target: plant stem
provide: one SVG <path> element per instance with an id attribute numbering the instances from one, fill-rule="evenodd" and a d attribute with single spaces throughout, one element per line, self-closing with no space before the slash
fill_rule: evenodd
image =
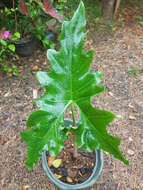
<path id="1" fill-rule="evenodd" d="M 15 18 L 15 32 L 17 32 L 17 17 L 15 7 L 15 1 L 13 0 L 13 6 Z"/>
<path id="2" fill-rule="evenodd" d="M 77 126 L 76 125 L 75 112 L 74 108 L 74 104 L 72 103 L 71 103 L 71 107 L 72 115 L 73 122 L 73 126 Z"/>
<path id="3" fill-rule="evenodd" d="M 76 123 L 75 114 L 74 104 L 72 102 L 71 105 L 72 116 L 73 122 L 73 126 L 76 127 Z M 77 143 L 75 141 L 74 143 L 74 148 L 73 157 L 76 158 L 78 157 L 77 147 Z"/>

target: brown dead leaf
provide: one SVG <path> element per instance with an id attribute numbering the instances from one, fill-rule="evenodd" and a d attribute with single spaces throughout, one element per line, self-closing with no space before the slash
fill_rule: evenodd
<path id="1" fill-rule="evenodd" d="M 13 135 L 13 139 L 15 142 L 17 138 L 16 134 L 14 137 Z"/>
<path id="2" fill-rule="evenodd" d="M 47 59 L 45 59 L 43 63 L 43 65 L 47 65 Z"/>
<path id="3" fill-rule="evenodd" d="M 53 157 L 49 156 L 48 159 L 48 165 L 49 167 L 52 166 L 53 162 L 55 159 L 55 157 Z"/>

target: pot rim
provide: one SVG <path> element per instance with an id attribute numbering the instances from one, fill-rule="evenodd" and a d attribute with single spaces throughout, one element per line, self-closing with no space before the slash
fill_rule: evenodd
<path id="1" fill-rule="evenodd" d="M 48 165 L 46 155 L 46 151 L 42 151 L 42 165 L 44 170 L 46 174 L 53 183 L 61 189 L 64 190 L 76 190 L 84 188 L 91 186 L 96 182 L 100 175 L 103 168 L 103 151 L 100 149 L 96 150 L 95 149 L 96 157 L 96 163 L 92 173 L 90 177 L 84 182 L 80 184 L 74 184 L 74 185 L 66 183 L 63 182 L 56 177 L 50 169 Z M 72 120 L 68 119 L 65 119 L 65 123 L 70 124 L 72 124 Z"/>

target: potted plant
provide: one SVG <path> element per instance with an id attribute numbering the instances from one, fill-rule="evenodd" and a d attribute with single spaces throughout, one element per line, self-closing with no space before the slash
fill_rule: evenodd
<path id="1" fill-rule="evenodd" d="M 15 33 L 19 33 L 20 37 L 15 39 L 15 42 L 13 39 L 13 44 L 15 47 L 15 52 L 20 56 L 27 56 L 32 54 L 33 52 L 34 47 L 33 40 L 33 35 L 31 35 L 31 31 L 33 28 L 31 24 L 30 23 L 30 19 L 21 13 L 20 9 L 15 5 L 15 1 L 13 0 L 13 8 L 9 8 L 5 7 L 5 8 L 1 10 L 0 15 L 1 13 L 0 23 L 0 27 L 4 27 L 6 30 L 11 31 L 9 32 L 13 34 Z"/>
<path id="2" fill-rule="evenodd" d="M 29 26 L 24 26 L 24 30 L 26 28 L 29 30 L 27 31 L 31 31 L 32 35 L 36 38 L 42 42 L 43 46 L 45 46 L 49 45 L 53 46 L 53 42 L 57 41 L 56 40 L 56 36 L 55 32 L 54 32 L 50 29 L 55 27 L 52 26 L 48 24 L 50 23 L 54 23 L 55 25 L 55 20 L 62 22 L 62 18 L 59 14 L 57 10 L 53 7 L 50 0 L 43 0 L 45 1 L 37 0 L 28 1 L 24 0 L 21 0 L 20 3 L 20 9 L 24 17 L 28 20 L 29 20 Z M 20 26 L 23 25 L 23 19 L 20 25 Z M 54 19 L 54 22 L 50 22 L 50 21 Z"/>
<path id="3" fill-rule="evenodd" d="M 15 48 L 16 46 L 16 53 L 20 56 L 29 56 L 33 54 L 36 44 L 36 39 L 40 40 L 44 46 L 48 45 L 52 45 L 54 44 L 49 42 L 51 38 L 53 39 L 52 35 L 51 35 L 47 34 L 47 30 L 49 29 L 49 25 L 51 18 L 52 18 L 61 22 L 62 18 L 58 13 L 53 7 L 49 0 L 44 0 L 43 2 L 39 0 L 34 0 L 30 1 L 24 0 L 20 0 L 18 5 L 16 0 L 12 0 L 12 8 L 8 8 L 6 7 L 0 11 L 1 16 L 0 21 L 0 27 L 5 27 L 11 33 L 19 32 L 20 34 L 20 38 L 14 42 Z M 53 33 L 53 36 L 57 37 L 56 36 L 55 33 Z M 50 28 L 52 28 L 51 25 Z"/>
<path id="4" fill-rule="evenodd" d="M 91 104 L 91 98 L 96 95 L 104 91 L 104 87 L 98 85 L 102 78 L 101 72 L 90 72 L 89 70 L 93 55 L 93 51 L 91 50 L 83 53 L 83 40 L 85 36 L 84 29 L 86 22 L 83 2 L 81 2 L 71 21 L 67 22 L 68 21 L 63 22 L 61 35 L 60 36 L 60 49 L 58 52 L 54 50 L 48 50 L 47 55 L 50 62 L 51 72 L 37 72 L 37 78 L 40 83 L 46 90 L 44 95 L 36 101 L 40 108 L 39 110 L 32 113 L 27 122 L 27 127 L 32 128 L 26 130 L 21 133 L 22 138 L 28 145 L 28 150 L 26 160 L 26 164 L 30 171 L 40 158 L 42 155 L 42 162 L 44 170 L 51 180 L 60 188 L 65 190 L 80 189 L 90 186 L 96 181 L 101 172 L 103 163 L 102 150 L 109 153 L 114 157 L 120 160 L 127 165 L 129 164 L 119 149 L 120 139 L 107 133 L 106 126 L 116 117 L 113 113 L 95 108 Z M 64 149 L 64 145 L 69 136 L 71 139 L 71 146 L 69 143 L 67 150 L 72 146 L 73 153 L 70 152 L 72 159 L 72 166 L 75 166 L 74 162 L 78 161 L 82 164 L 78 158 L 79 154 L 85 155 L 87 153 L 78 152 L 81 148 L 86 152 L 92 152 L 92 157 L 94 154 L 95 149 L 95 165 L 92 169 L 92 175 L 84 182 L 75 184 L 71 178 L 66 177 L 67 181 L 65 183 L 60 177 L 62 173 L 55 173 L 53 165 L 56 169 L 55 162 L 61 165 L 62 159 L 56 156 Z M 68 107 L 71 107 L 72 117 L 72 121 L 64 119 L 64 114 Z M 79 114 L 79 121 L 76 123 L 75 105 Z M 52 164 L 52 168 L 48 166 L 47 161 L 50 162 L 51 158 L 53 159 Z M 76 167 L 80 170 L 79 174 L 82 175 L 82 169 L 77 163 Z M 63 152 L 63 159 L 69 153 L 67 152 Z M 58 172 L 60 172 L 66 166 L 62 165 Z"/>
<path id="5" fill-rule="evenodd" d="M 13 41 L 19 38 L 19 33 L 14 33 L 13 35 L 8 31 L 4 28 L 3 27 L 0 31 L 0 70 L 5 71 L 3 72 L 11 73 L 15 76 L 18 76 L 18 70 L 16 65 L 12 64 L 10 60 L 13 60 L 10 58 L 17 58 L 17 56 L 15 52 L 15 47 L 13 43 Z"/>

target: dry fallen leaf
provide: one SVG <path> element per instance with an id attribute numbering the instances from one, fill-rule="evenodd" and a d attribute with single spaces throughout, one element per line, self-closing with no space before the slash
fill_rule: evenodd
<path id="1" fill-rule="evenodd" d="M 40 60 L 38 59 L 36 59 L 37 64 Z"/>
<path id="2" fill-rule="evenodd" d="M 132 142 L 134 140 L 130 137 L 129 136 L 129 141 Z"/>
<path id="3" fill-rule="evenodd" d="M 43 65 L 46 65 L 47 63 L 47 59 L 45 59 L 43 63 Z"/>
<path id="4" fill-rule="evenodd" d="M 70 177 L 66 177 L 67 182 L 72 183 L 73 181 Z"/>
<path id="5" fill-rule="evenodd" d="M 37 98 L 38 94 L 37 96 L 38 92 L 37 89 L 33 89 L 33 99 L 37 99 Z"/>
<path id="6" fill-rule="evenodd" d="M 134 108 L 131 104 L 127 105 L 131 108 Z"/>
<path id="7" fill-rule="evenodd" d="M 13 137 L 14 142 L 17 138 L 16 134 L 14 137 L 13 135 Z"/>
<path id="8" fill-rule="evenodd" d="M 63 176 L 57 174 L 53 174 L 59 179 Z"/>
<path id="9" fill-rule="evenodd" d="M 127 153 L 130 155 L 134 155 L 134 151 L 130 149 L 128 149 Z"/>
<path id="10" fill-rule="evenodd" d="M 132 115 L 130 115 L 129 118 L 131 120 L 136 120 L 136 117 Z"/>
<path id="11" fill-rule="evenodd" d="M 24 185 L 23 188 L 23 190 L 27 190 L 31 188 L 30 187 L 29 185 Z"/>
<path id="12" fill-rule="evenodd" d="M 108 92 L 110 96 L 114 96 L 112 92 Z"/>
<path id="13" fill-rule="evenodd" d="M 39 68 L 36 64 L 33 68 L 33 70 L 38 70 Z"/>
<path id="14" fill-rule="evenodd" d="M 62 159 L 57 159 L 53 161 L 52 165 L 56 168 L 58 168 L 62 163 Z"/>
<path id="15" fill-rule="evenodd" d="M 8 97 L 10 95 L 10 91 L 8 92 L 4 95 L 4 97 Z"/>
<path id="16" fill-rule="evenodd" d="M 49 167 L 54 163 L 52 162 L 56 159 L 53 157 L 49 156 L 48 159 L 48 165 Z"/>

